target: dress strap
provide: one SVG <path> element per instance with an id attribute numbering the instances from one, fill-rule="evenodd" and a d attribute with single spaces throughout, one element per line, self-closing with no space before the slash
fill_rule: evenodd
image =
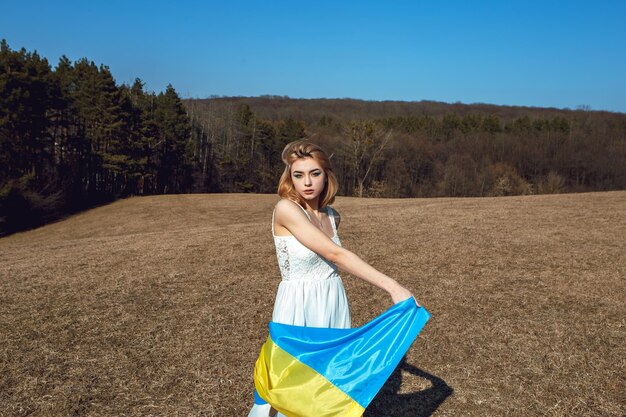
<path id="1" fill-rule="evenodd" d="M 291 201 L 295 204 L 301 209 L 302 209 L 302 210 L 309 219 L 310 221 L 311 219 L 310 215 L 299 203 L 292 201 L 294 200 L 288 200 Z"/>
<path id="2" fill-rule="evenodd" d="M 274 210 L 272 212 L 272 216 L 271 227 L 273 237 L 275 234 L 274 225 L 275 211 L 275 207 Z"/>
<path id="3" fill-rule="evenodd" d="M 335 213 L 333 208 L 329 206 L 326 206 L 328 215 L 330 219 L 331 224 L 333 228 L 334 233 L 337 234 L 337 230 L 335 220 Z"/>

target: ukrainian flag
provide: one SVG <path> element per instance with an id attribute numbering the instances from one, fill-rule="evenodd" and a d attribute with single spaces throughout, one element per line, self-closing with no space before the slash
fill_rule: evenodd
<path id="1" fill-rule="evenodd" d="M 423 307 L 417 307 L 413 297 L 394 305 L 385 312 L 362 327 L 350 329 L 319 328 L 287 325 L 269 322 L 269 336 L 262 348 L 254 369 L 255 393 L 255 403 L 260 404 L 266 402 L 279 411 L 289 417 L 357 417 L 361 415 L 394 370 L 430 316 Z"/>

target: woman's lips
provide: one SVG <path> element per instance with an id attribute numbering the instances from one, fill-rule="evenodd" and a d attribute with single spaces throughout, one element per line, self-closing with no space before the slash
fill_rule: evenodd
<path id="1" fill-rule="evenodd" d="M 307 194 L 311 194 L 315 191 L 313 190 L 305 190 L 304 193 Z"/>

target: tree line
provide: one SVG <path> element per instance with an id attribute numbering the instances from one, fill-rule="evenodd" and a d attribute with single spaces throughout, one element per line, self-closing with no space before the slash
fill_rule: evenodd
<path id="1" fill-rule="evenodd" d="M 300 138 L 309 138 L 323 146 L 332 156 L 333 165 L 340 181 L 340 195 L 382 197 L 498 196 L 626 189 L 626 114 L 606 112 L 498 106 L 481 104 L 469 105 L 428 102 L 378 102 L 347 99 L 328 99 L 306 100 L 272 96 L 259 97 L 217 97 L 184 101 L 193 126 L 194 142 L 210 150 L 211 172 L 227 175 L 205 175 L 213 184 L 211 189 L 226 192 L 275 192 L 277 179 L 283 168 L 279 153 L 287 142 Z"/>
<path id="2" fill-rule="evenodd" d="M 35 52 L 12 50 L 4 40 L 0 43 L 0 235 L 39 225 L 64 215 L 116 199 L 135 195 L 207 192 L 245 192 L 274 193 L 283 165 L 280 154 L 287 143 L 307 137 L 327 149 L 340 182 L 340 195 L 382 197 L 492 196 L 626 189 L 626 114 L 573 110 L 430 102 L 379 102 L 344 99 L 304 100 L 273 96 L 253 97 L 221 97 L 182 100 L 171 85 L 158 94 L 146 91 L 140 78 L 130 85 L 116 83 L 107 65 L 97 65 L 85 58 L 74 62 L 62 56 L 55 68 Z"/>
<path id="3" fill-rule="evenodd" d="M 191 186 L 193 145 L 190 140 L 191 125 L 181 100 L 171 84 L 160 94 L 144 91 L 144 84 L 138 79 L 131 85 L 117 85 L 108 67 L 83 59 L 73 62 L 63 55 L 54 69 L 36 52 L 12 50 L 4 39 L 0 45 L 0 234 L 37 226 L 66 214 L 119 198 L 133 195 L 188 192 Z"/>

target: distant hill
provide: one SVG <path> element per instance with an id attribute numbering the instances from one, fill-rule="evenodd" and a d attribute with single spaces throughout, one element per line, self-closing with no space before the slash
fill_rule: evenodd
<path id="1" fill-rule="evenodd" d="M 414 117 L 425 116 L 440 117 L 448 113 L 453 113 L 462 116 L 474 113 L 497 116 L 505 121 L 526 116 L 532 118 L 577 117 L 612 117 L 626 121 L 626 114 L 601 111 L 592 111 L 588 109 L 566 109 L 520 106 L 508 106 L 479 103 L 466 104 L 462 103 L 449 103 L 433 101 L 381 101 L 350 99 L 351 98 L 333 99 L 322 98 L 316 99 L 302 99 L 279 96 L 262 96 L 258 97 L 217 97 L 202 99 L 185 99 L 184 101 L 190 109 L 212 107 L 216 110 L 246 105 L 261 118 L 271 120 L 282 120 L 292 118 L 314 124 L 324 117 L 331 117 L 343 121 L 359 119 L 377 119 L 399 117 Z"/>
<path id="2" fill-rule="evenodd" d="M 293 99 L 284 97 L 267 96 L 263 97 L 220 97 L 205 99 L 186 99 L 184 103 L 191 121 L 199 157 L 207 157 L 201 177 L 207 179 L 203 186 L 211 190 L 272 192 L 283 169 L 280 154 L 285 144 L 293 140 L 305 138 L 320 144 L 334 157 L 333 165 L 340 178 L 340 194 L 375 197 L 489 196 L 613 190 L 626 188 L 626 114 L 601 111 L 563 109 L 432 102 L 368 101 L 349 99 Z"/>

